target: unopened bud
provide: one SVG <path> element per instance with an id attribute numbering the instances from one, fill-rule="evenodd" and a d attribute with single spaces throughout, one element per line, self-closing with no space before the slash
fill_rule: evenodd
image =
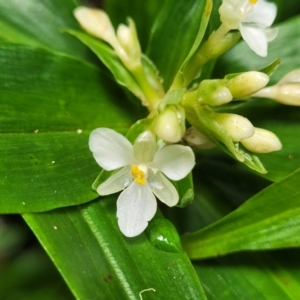
<path id="1" fill-rule="evenodd" d="M 266 86 L 269 81 L 269 76 L 262 72 L 250 71 L 251 72 L 246 72 L 238 75 L 228 80 L 226 84 L 227 88 L 229 89 L 231 93 L 234 98 L 243 98 L 251 95 L 262 89 L 262 88 Z"/>
<path id="2" fill-rule="evenodd" d="M 238 142 L 244 139 L 251 137 L 254 133 L 255 131 L 253 126 L 250 121 L 246 118 L 239 115 L 233 114 L 227 114 L 223 113 L 225 114 L 217 114 L 216 117 L 216 121 L 226 130 L 230 137 L 234 142 Z"/>
<path id="3" fill-rule="evenodd" d="M 200 84 L 198 90 L 198 101 L 199 101 L 212 106 L 216 106 L 228 103 L 232 100 L 232 96 L 228 88 L 224 86 L 223 81 L 224 80 L 203 80 Z"/>
<path id="4" fill-rule="evenodd" d="M 183 137 L 186 142 L 191 146 L 193 146 L 202 149 L 209 149 L 215 146 L 215 144 L 210 141 L 206 136 L 199 131 L 193 127 L 191 127 L 187 129 Z"/>
<path id="5" fill-rule="evenodd" d="M 282 78 L 276 85 L 269 87 L 263 89 L 251 96 L 256 97 L 269 98 L 286 105 L 300 106 L 300 68 L 289 73 Z"/>
<path id="6" fill-rule="evenodd" d="M 136 30 L 135 25 L 132 19 L 128 18 L 128 26 L 127 26 L 123 24 L 119 25 L 118 29 L 117 30 L 117 37 L 120 44 L 125 52 L 126 52 L 128 57 L 130 61 L 131 67 L 133 67 L 141 63 L 141 50 Z"/>
<path id="7" fill-rule="evenodd" d="M 179 106 L 170 106 L 165 109 L 157 116 L 155 124 L 155 131 L 158 136 L 165 141 L 169 143 L 175 143 L 180 141 L 185 131 L 185 112 L 183 108 Z"/>
<path id="8" fill-rule="evenodd" d="M 280 150 L 282 147 L 282 145 L 280 141 L 277 136 L 273 133 L 267 130 L 259 128 L 255 128 L 255 133 L 252 137 L 242 140 L 241 139 L 241 144 L 246 148 L 251 151 L 255 153 L 267 153 Z"/>
<path id="9" fill-rule="evenodd" d="M 74 10 L 74 15 L 77 20 L 85 31 L 94 36 L 107 42 L 114 48 L 118 47 L 118 42 L 116 37 L 114 28 L 107 14 L 103 10 L 90 8 L 81 6 Z"/>

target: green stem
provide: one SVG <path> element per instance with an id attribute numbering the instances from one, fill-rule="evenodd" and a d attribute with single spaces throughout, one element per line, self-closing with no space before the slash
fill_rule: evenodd
<path id="1" fill-rule="evenodd" d="M 139 65 L 131 69 L 130 70 L 134 76 L 139 85 L 143 92 L 147 101 L 147 107 L 150 112 L 157 109 L 158 106 L 162 98 L 160 94 L 156 90 L 156 89 L 151 86 L 145 72 L 142 64 Z"/>

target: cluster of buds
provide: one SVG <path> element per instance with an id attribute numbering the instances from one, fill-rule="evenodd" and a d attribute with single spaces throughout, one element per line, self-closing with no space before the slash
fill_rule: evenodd
<path id="1" fill-rule="evenodd" d="M 102 10 L 80 7 L 75 10 L 74 14 L 83 29 L 91 35 L 109 44 L 112 48 L 102 45 L 96 49 L 109 48 L 103 55 L 111 62 L 105 65 L 114 73 L 121 73 L 129 80 L 120 82 L 136 95 L 149 110 L 148 118 L 134 125 L 129 131 L 129 137 L 136 128 L 135 140 L 129 140 L 109 128 L 98 128 L 91 133 L 89 145 L 95 159 L 103 169 L 104 174 L 97 183 L 96 190 L 102 196 L 122 191 L 117 202 L 117 215 L 120 228 L 124 235 L 131 237 L 140 234 L 146 227 L 156 211 L 156 197 L 169 206 L 178 205 L 179 195 L 174 185 L 166 177 L 174 181 L 183 180 L 191 171 L 195 163 L 195 158 L 191 146 L 207 150 L 217 145 L 229 154 L 258 172 L 265 173 L 266 171 L 255 154 L 280 150 L 282 146 L 277 136 L 268 130 L 255 127 L 246 117 L 226 111 L 233 101 L 240 100 L 245 101 L 254 97 L 269 98 L 284 104 L 300 106 L 300 69 L 288 74 L 274 86 L 267 87 L 270 73 L 276 68 L 272 65 L 261 72 L 253 71 L 228 75 L 221 79 L 206 79 L 199 82 L 199 76 L 202 66 L 210 60 L 219 57 L 235 44 L 241 37 L 255 53 L 263 57 L 267 55 L 268 42 L 276 37 L 278 30 L 269 28 L 275 19 L 277 10 L 276 5 L 265 0 L 223 0 L 219 9 L 221 24 L 219 28 L 211 33 L 206 40 L 194 45 L 176 75 L 167 92 L 163 88 L 161 79 L 153 63 L 142 53 L 133 19 L 128 18 L 128 25 L 120 24 L 116 31 L 106 13 Z M 183 139 L 189 146 L 177 145 L 167 145 L 182 142 Z M 187 123 L 193 126 L 186 130 Z M 100 42 L 92 40 L 93 45 Z M 134 89 L 128 82 L 133 82 Z M 139 93 L 134 93 L 136 86 Z"/>
<path id="2" fill-rule="evenodd" d="M 255 128 L 247 118 L 236 114 L 222 113 L 215 112 L 212 108 L 226 104 L 236 99 L 243 99 L 257 93 L 265 87 L 269 81 L 269 76 L 264 73 L 252 71 L 228 76 L 223 79 L 215 80 L 203 80 L 199 85 L 198 89 L 190 92 L 186 93 L 183 101 L 184 105 L 192 107 L 199 105 L 211 107 L 209 118 L 215 123 L 217 128 L 222 128 L 222 132 L 229 136 L 232 141 L 236 143 L 240 143 L 247 149 L 254 153 L 265 153 L 280 150 L 282 145 L 276 135 L 269 131 L 259 128 Z M 193 128 L 184 137 L 189 144 L 203 149 L 210 147 L 211 143 L 207 142 L 208 138 L 202 133 Z"/>
<path id="3" fill-rule="evenodd" d="M 115 51 L 117 55 L 125 66 L 130 70 L 134 70 L 141 65 L 141 49 L 138 38 L 134 22 L 131 18 L 128 18 L 128 26 L 121 24 L 117 28 L 116 32 L 107 14 L 103 10 L 97 9 L 93 9 L 85 7 L 78 7 L 74 12 L 75 17 L 81 25 L 83 29 L 91 35 L 100 39 L 110 44 Z"/>

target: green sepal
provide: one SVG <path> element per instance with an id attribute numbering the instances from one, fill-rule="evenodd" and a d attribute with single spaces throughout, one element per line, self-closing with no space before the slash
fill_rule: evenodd
<path id="1" fill-rule="evenodd" d="M 278 58 L 274 60 L 274 61 L 264 68 L 259 70 L 259 72 L 261 72 L 267 74 L 269 76 L 270 76 L 276 71 L 280 64 L 281 60 Z"/>

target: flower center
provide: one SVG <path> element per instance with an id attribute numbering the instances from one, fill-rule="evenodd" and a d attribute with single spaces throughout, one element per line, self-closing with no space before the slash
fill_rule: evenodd
<path id="1" fill-rule="evenodd" d="M 249 0 L 247 1 L 251 4 L 256 4 L 258 0 Z"/>
<path id="2" fill-rule="evenodd" d="M 143 185 L 144 184 L 147 182 L 148 169 L 146 165 L 142 164 L 138 165 L 132 165 L 131 168 L 131 173 L 135 181 L 136 182 Z"/>

